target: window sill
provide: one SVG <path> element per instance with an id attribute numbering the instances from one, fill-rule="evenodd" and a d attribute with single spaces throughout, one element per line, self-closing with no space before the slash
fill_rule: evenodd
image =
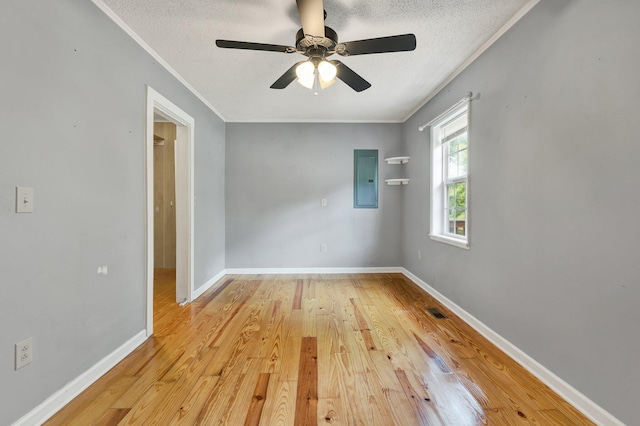
<path id="1" fill-rule="evenodd" d="M 432 240 L 445 243 L 467 250 L 469 250 L 469 245 L 468 241 L 465 241 L 441 235 L 436 235 L 430 234 L 429 236 Z"/>

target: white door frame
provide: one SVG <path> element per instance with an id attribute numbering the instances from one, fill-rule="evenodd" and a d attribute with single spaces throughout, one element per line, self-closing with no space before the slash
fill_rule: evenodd
<path id="1" fill-rule="evenodd" d="M 145 183 L 146 197 L 146 289 L 147 294 L 146 313 L 146 331 L 148 336 L 153 335 L 153 294 L 154 260 L 154 177 L 153 141 L 154 114 L 158 114 L 176 124 L 176 142 L 175 146 L 176 162 L 176 288 L 176 302 L 191 302 L 194 288 L 193 276 L 194 264 L 193 258 L 194 246 L 194 130 L 195 120 L 181 109 L 147 85 L 145 156 L 146 181 Z"/>

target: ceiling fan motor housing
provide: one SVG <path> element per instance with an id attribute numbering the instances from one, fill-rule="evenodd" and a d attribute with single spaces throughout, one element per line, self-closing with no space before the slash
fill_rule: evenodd
<path id="1" fill-rule="evenodd" d="M 338 43 L 338 35 L 333 29 L 325 26 L 325 36 L 323 37 L 319 36 L 305 35 L 303 29 L 299 30 L 296 35 L 296 47 L 300 53 L 308 57 L 319 57 L 324 58 L 333 54 Z"/>

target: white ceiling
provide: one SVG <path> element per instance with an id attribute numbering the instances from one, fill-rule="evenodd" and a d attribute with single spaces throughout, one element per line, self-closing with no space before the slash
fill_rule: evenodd
<path id="1" fill-rule="evenodd" d="M 270 85 L 295 63 L 306 58 L 300 54 L 224 49 L 215 46 L 216 38 L 294 46 L 296 33 L 300 26 L 295 0 L 94 0 L 101 8 L 105 5 L 189 84 L 227 122 L 281 122 L 304 121 L 339 122 L 403 122 L 432 96 L 435 91 L 489 43 L 533 6 L 538 0 L 324 0 L 324 7 L 327 13 L 326 24 L 338 33 L 339 41 L 349 41 L 409 33 L 416 34 L 417 46 L 415 51 L 344 57 L 338 58 L 373 85 L 359 94 L 340 81 L 316 95 L 294 82 L 283 90 L 269 89 Z"/>

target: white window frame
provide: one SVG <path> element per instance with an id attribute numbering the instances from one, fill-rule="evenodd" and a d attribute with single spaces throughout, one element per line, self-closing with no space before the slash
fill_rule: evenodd
<path id="1" fill-rule="evenodd" d="M 469 99 L 465 98 L 453 106 L 429 123 L 430 131 L 431 161 L 431 179 L 430 198 L 431 202 L 430 227 L 430 239 L 469 250 L 469 225 L 470 219 L 469 210 L 469 168 L 467 162 L 467 175 L 463 178 L 454 179 L 450 182 L 459 181 L 466 183 L 466 206 L 465 235 L 462 236 L 448 232 L 448 221 L 445 210 L 447 195 L 445 178 L 448 162 L 445 150 L 441 138 L 441 128 L 463 113 L 467 113 L 467 153 L 470 147 L 469 136 L 470 117 L 469 110 Z"/>

